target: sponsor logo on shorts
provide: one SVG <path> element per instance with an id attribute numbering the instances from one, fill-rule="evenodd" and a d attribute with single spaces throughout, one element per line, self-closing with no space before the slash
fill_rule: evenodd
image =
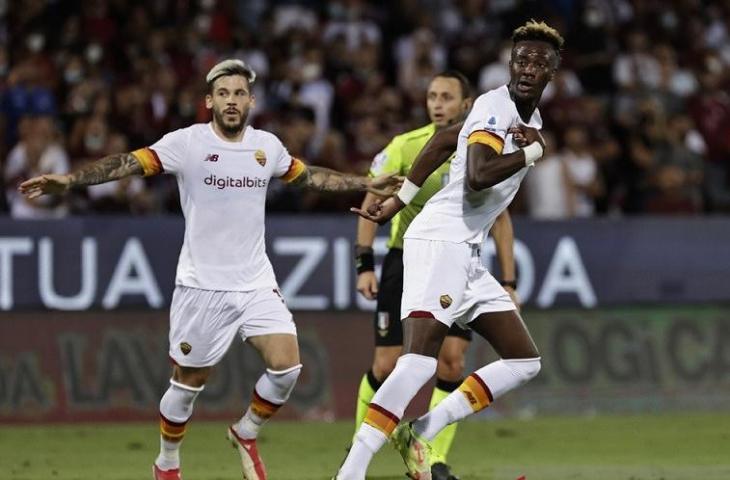
<path id="1" fill-rule="evenodd" d="M 181 352 L 185 355 L 188 355 L 191 351 L 192 350 L 192 346 L 190 344 L 186 342 L 183 342 L 179 344 Z"/>
<path id="2" fill-rule="evenodd" d="M 227 188 L 267 188 L 268 180 L 263 178 L 243 176 L 244 177 L 219 177 L 213 174 L 212 174 L 204 178 L 205 185 L 212 186 L 220 190 Z"/>
<path id="3" fill-rule="evenodd" d="M 253 154 L 256 160 L 262 167 L 265 166 L 267 160 L 265 152 L 262 150 L 255 150 L 257 151 Z"/>
<path id="4" fill-rule="evenodd" d="M 377 327 L 378 333 L 381 337 L 385 337 L 388 333 L 390 324 L 389 317 L 389 312 L 377 312 Z"/>
<path id="5" fill-rule="evenodd" d="M 442 308 L 447 309 L 452 303 L 452 298 L 448 295 L 444 294 L 446 295 L 441 295 L 439 299 L 439 302 L 442 307 Z"/>

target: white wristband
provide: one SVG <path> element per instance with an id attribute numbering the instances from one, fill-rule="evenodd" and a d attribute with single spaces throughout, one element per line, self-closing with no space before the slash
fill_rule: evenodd
<path id="1" fill-rule="evenodd" d="M 398 193 L 397 192 L 397 196 L 406 206 L 410 203 L 419 191 L 421 187 L 418 186 L 406 178 L 403 183 Z"/>
<path id="2" fill-rule="evenodd" d="M 535 161 L 542 157 L 544 151 L 542 146 L 539 142 L 535 141 L 530 144 L 522 149 L 524 153 L 525 157 L 525 163 L 527 167 L 534 165 Z"/>

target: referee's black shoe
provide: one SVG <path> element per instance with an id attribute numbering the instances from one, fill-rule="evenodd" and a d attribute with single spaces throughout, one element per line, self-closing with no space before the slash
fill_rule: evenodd
<path id="1" fill-rule="evenodd" d="M 432 465 L 431 468 L 432 480 L 459 480 L 459 478 L 451 472 L 450 467 L 444 463 L 439 462 Z"/>

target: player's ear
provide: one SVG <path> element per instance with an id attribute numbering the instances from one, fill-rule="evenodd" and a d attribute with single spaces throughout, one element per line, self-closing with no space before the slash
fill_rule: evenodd
<path id="1" fill-rule="evenodd" d="M 473 98 L 469 97 L 465 99 L 464 99 L 462 103 L 462 106 L 466 112 L 470 111 L 473 104 Z"/>
<path id="2" fill-rule="evenodd" d="M 256 103 L 256 99 L 255 95 L 251 94 L 250 97 L 250 108 L 255 108 Z"/>
<path id="3" fill-rule="evenodd" d="M 210 110 L 213 106 L 213 98 L 211 94 L 206 94 L 205 99 L 205 103 L 206 109 Z"/>

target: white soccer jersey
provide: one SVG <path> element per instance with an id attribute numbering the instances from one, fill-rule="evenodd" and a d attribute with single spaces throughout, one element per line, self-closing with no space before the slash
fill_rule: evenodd
<path id="1" fill-rule="evenodd" d="M 538 129 L 542 128 L 542 121 L 538 109 L 534 111 L 529 123 L 525 124 L 520 117 L 515 104 L 510 97 L 507 86 L 503 86 L 483 94 L 478 97 L 459 134 L 456 156 L 451 162 L 449 183 L 429 200 L 419 215 L 413 220 L 404 237 L 409 238 L 458 242 L 481 243 L 497 217 L 511 202 L 528 170 L 527 166 L 498 184 L 481 191 L 469 190 L 466 180 L 467 145 L 475 142 L 486 143 L 502 154 L 509 154 L 519 149 L 508 132 L 509 128 L 518 125 L 525 125 Z"/>
<path id="2" fill-rule="evenodd" d="M 266 191 L 272 177 L 281 177 L 285 182 L 295 178 L 306 169 L 303 163 L 290 155 L 277 137 L 269 132 L 246 127 L 242 142 L 229 142 L 222 139 L 213 131 L 212 124 L 197 124 L 169 133 L 153 145 L 133 152 L 143 166 L 146 176 L 164 172 L 177 176 L 181 204 L 185 219 L 185 235 L 177 267 L 176 284 L 200 289 L 230 291 L 249 291 L 264 287 L 276 287 L 275 274 L 265 251 L 264 228 Z"/>

